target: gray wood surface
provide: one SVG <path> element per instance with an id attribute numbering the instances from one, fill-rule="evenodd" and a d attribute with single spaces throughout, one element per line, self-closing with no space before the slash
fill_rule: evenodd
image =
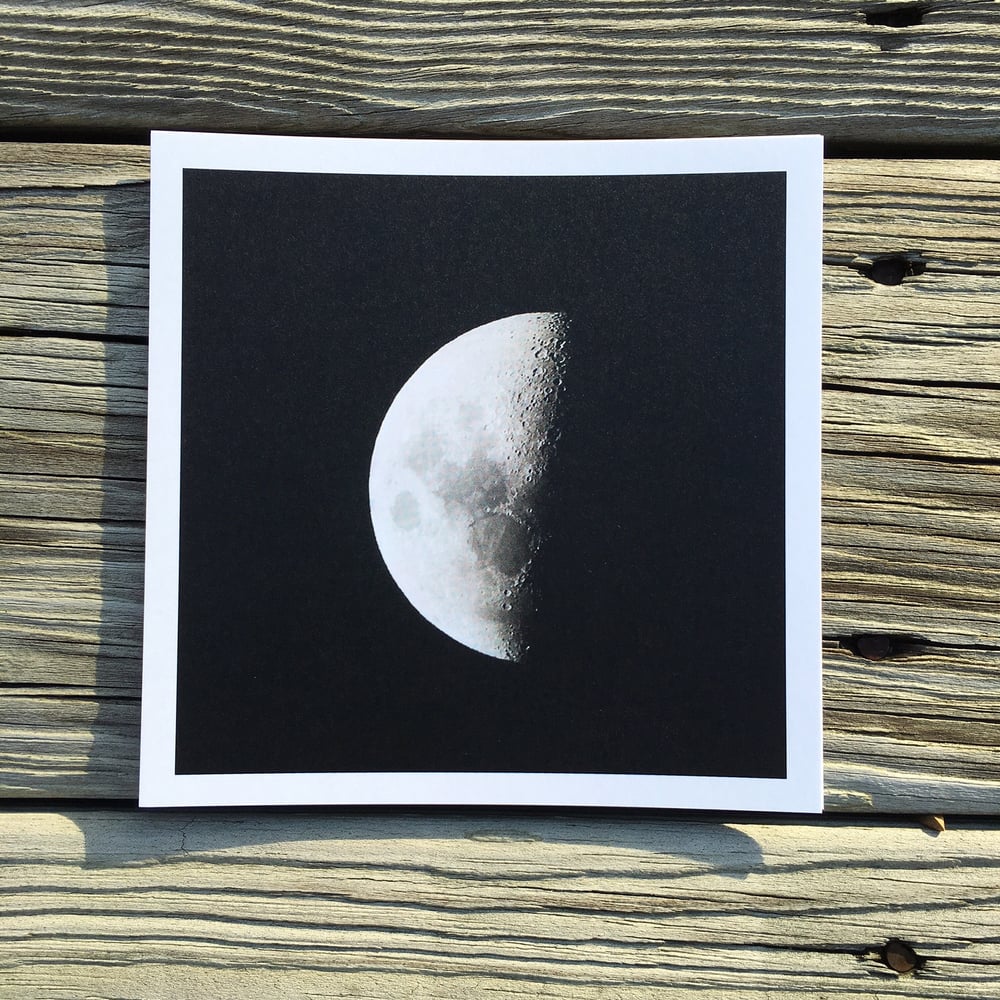
<path id="1" fill-rule="evenodd" d="M 712 998 L 750 996 L 883 997 L 992 1000 L 1000 993 L 1000 945 L 997 940 L 1000 828 L 959 824 L 936 836 L 914 823 L 724 824 L 669 821 L 647 816 L 542 816 L 531 812 L 365 815 L 141 815 L 116 809 L 76 809 L 69 812 L 0 812 L 0 996 L 6 1000 L 82 998 L 304 997 L 345 998 L 499 996 L 636 1000 L 665 992 Z M 902 977 L 885 966 L 881 952 L 892 938 L 911 943 L 922 966 Z"/>
<path id="2" fill-rule="evenodd" d="M 0 796 L 0 1000 L 304 997 L 814 997 L 995 998 L 1000 994 L 1000 695 L 998 374 L 1000 226 L 1000 11 L 995 0 L 806 0 L 724 3 L 628 0 L 563 4 L 438 0 L 369 3 L 119 0 L 0 0 L 0 132 L 5 138 L 142 140 L 150 127 L 349 135 L 664 136 L 822 132 L 832 153 L 878 152 L 884 159 L 827 161 L 824 298 L 824 604 L 827 809 L 870 814 L 805 822 L 685 822 L 644 814 L 320 812 L 139 813 L 126 802 L 32 812 L 30 798 L 127 799 L 135 796 L 142 566 L 147 250 L 147 151 L 137 146 L 0 142 Z M 871 814 L 948 813 L 945 833 Z M 885 286 L 894 266 L 879 254 L 905 254 L 903 283 Z"/>
<path id="3" fill-rule="evenodd" d="M 74 129 L 91 134 L 142 133 L 151 127 L 367 135 L 679 136 L 820 131 L 834 144 L 918 144 L 997 148 L 1000 95 L 996 58 L 1000 35 L 1000 7 L 992 0 L 944 0 L 935 3 L 838 0 L 796 0 L 698 4 L 685 0 L 585 0 L 575 3 L 419 0 L 332 4 L 305 0 L 271 4 L 232 0 L 188 0 L 183 4 L 128 0 L 99 4 L 66 0 L 2 0 L 0 9 L 0 123 L 21 130 Z"/>
<path id="4" fill-rule="evenodd" d="M 995 813 L 1000 802 L 1000 630 L 996 598 L 1000 572 L 1000 496 L 997 356 L 1000 318 L 999 164 L 986 161 L 865 160 L 828 162 L 824 342 L 824 548 L 827 807 L 841 811 Z M 0 499 L 0 685 L 0 791 L 9 796 L 131 797 L 135 795 L 141 614 L 145 385 L 147 150 L 134 147 L 8 144 L 0 146 Z M 925 270 L 891 287 L 864 277 L 863 261 L 900 250 L 919 254 Z"/>

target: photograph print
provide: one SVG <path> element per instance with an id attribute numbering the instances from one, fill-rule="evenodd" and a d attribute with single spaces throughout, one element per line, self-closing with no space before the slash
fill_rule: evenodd
<path id="1" fill-rule="evenodd" d="M 612 143 L 383 142 L 376 140 L 274 140 L 165 134 L 154 137 L 149 520 L 143 734 L 142 804 L 447 803 L 819 809 L 818 448 L 818 228 L 800 230 L 791 209 L 817 170 L 821 147 L 810 139 Z M 790 265 L 805 274 L 801 298 L 789 293 Z M 803 246 L 817 259 L 791 265 Z"/>

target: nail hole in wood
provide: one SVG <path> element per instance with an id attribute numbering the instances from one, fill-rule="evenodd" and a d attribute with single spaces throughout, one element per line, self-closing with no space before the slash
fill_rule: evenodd
<path id="1" fill-rule="evenodd" d="M 881 956 L 885 964 L 894 971 L 902 975 L 921 969 L 925 964 L 926 960 L 920 957 L 908 943 L 895 938 L 889 940 L 881 951 Z"/>
<path id="2" fill-rule="evenodd" d="M 876 283 L 893 286 L 901 284 L 904 278 L 920 275 L 926 270 L 926 262 L 919 253 L 907 252 L 906 253 L 884 254 L 855 258 L 853 265 L 860 274 Z"/>
<path id="3" fill-rule="evenodd" d="M 931 5 L 923 3 L 911 3 L 900 5 L 882 5 L 865 9 L 864 14 L 867 25 L 872 25 L 896 28 L 912 27 L 921 24 L 925 15 L 931 11 Z"/>
<path id="4" fill-rule="evenodd" d="M 878 661 L 920 652 L 920 642 L 915 637 L 883 634 L 860 634 L 842 639 L 840 643 L 842 647 L 863 658 L 873 661 Z"/>

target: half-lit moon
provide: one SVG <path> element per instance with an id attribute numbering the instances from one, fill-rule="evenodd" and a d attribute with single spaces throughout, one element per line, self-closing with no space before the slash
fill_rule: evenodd
<path id="1" fill-rule="evenodd" d="M 517 661 L 526 649 L 525 625 L 532 607 L 531 566 L 543 541 L 536 505 L 558 436 L 557 418 L 566 359 L 566 317 L 559 313 L 529 313 L 499 319 L 456 337 L 427 359 L 403 386 L 386 413 L 373 450 L 369 486 L 372 524 L 379 550 L 397 586 L 422 617 L 455 640 L 488 656 Z"/>

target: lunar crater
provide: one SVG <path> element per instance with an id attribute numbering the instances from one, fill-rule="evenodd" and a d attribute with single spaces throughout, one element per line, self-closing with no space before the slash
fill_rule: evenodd
<path id="1" fill-rule="evenodd" d="M 568 354 L 568 319 L 561 313 L 530 313 L 507 317 L 463 333 L 430 356 L 405 383 L 385 414 L 373 451 L 369 483 L 372 523 L 378 548 L 398 588 L 422 616 L 453 639 L 489 656 L 517 661 L 527 649 L 526 631 L 532 608 L 532 565 L 545 545 L 536 512 L 559 435 L 558 418 Z"/>

